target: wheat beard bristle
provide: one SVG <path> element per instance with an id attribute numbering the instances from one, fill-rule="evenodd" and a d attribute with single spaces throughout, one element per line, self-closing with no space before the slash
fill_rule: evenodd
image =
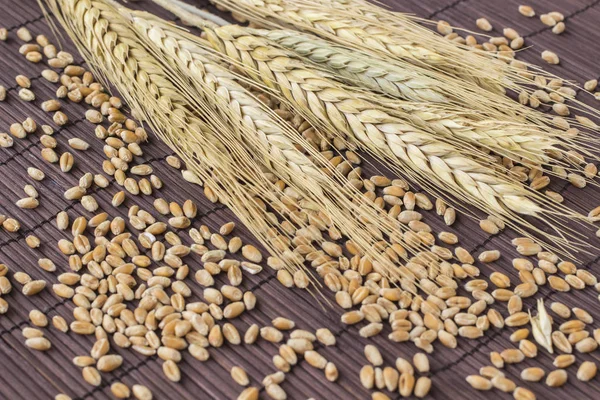
<path id="1" fill-rule="evenodd" d="M 244 120 L 247 128 L 242 136 L 230 132 L 230 141 L 245 141 L 257 151 L 266 151 L 265 157 L 271 157 L 274 169 L 282 171 L 284 177 L 300 185 L 298 189 L 312 194 L 312 201 L 321 204 L 330 214 L 334 223 L 342 233 L 370 253 L 369 247 L 377 240 L 379 236 L 371 237 L 370 231 L 355 223 L 355 220 L 365 219 L 377 222 L 377 228 L 389 237 L 393 237 L 398 230 L 405 231 L 409 229 L 385 215 L 382 216 L 372 203 L 364 202 L 361 194 L 356 191 L 343 190 L 342 187 L 353 188 L 344 177 L 332 170 L 335 180 L 315 168 L 312 161 L 296 149 L 291 140 L 298 142 L 320 164 L 327 165 L 326 161 L 318 151 L 312 149 L 309 143 L 303 142 L 297 133 L 288 130 L 284 121 L 280 121 L 259 101 L 234 81 L 238 78 L 228 70 L 214 63 L 208 58 L 211 54 L 196 45 L 210 46 L 207 42 L 199 41 L 195 42 L 193 37 L 188 37 L 176 28 L 161 22 L 156 18 L 150 21 L 134 17 L 136 27 L 144 37 L 147 37 L 172 60 L 181 60 L 180 66 L 183 73 L 196 80 L 199 86 L 198 96 L 206 97 L 207 103 L 222 104 L 219 108 L 221 118 L 235 126 Z M 427 250 L 424 246 L 419 246 L 415 249 L 405 246 L 412 252 Z M 185 49 L 184 54 L 179 54 L 177 49 Z M 228 129 L 221 129 L 222 134 L 227 134 Z M 382 258 L 374 253 L 373 258 Z M 222 111 L 230 109 L 232 113 Z M 355 217 L 349 219 L 349 214 Z M 204 83 L 211 82 L 211 86 Z"/>

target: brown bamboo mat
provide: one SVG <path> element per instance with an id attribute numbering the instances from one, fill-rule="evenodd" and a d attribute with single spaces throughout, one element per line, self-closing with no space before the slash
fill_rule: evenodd
<path id="1" fill-rule="evenodd" d="M 117 380 L 130 385 L 141 383 L 151 388 L 156 399 L 234 399 L 241 390 L 230 378 L 229 369 L 237 364 L 247 371 L 253 384 L 259 386 L 264 375 L 275 372 L 271 359 L 277 352 L 277 346 L 260 340 L 253 346 L 226 346 L 211 353 L 211 359 L 204 364 L 185 356 L 181 368 L 183 377 L 181 384 L 172 384 L 163 376 L 160 363 L 156 357 L 145 358 L 130 350 L 116 349 L 125 359 L 123 367 L 111 374 L 104 374 L 102 386 L 94 388 L 82 382 L 80 370 L 71 363 L 72 357 L 89 353 L 93 339 L 44 330 L 54 346 L 47 354 L 31 351 L 24 346 L 20 330 L 28 324 L 28 312 L 35 307 L 50 317 L 59 314 L 70 318 L 73 306 L 47 291 L 28 299 L 16 288 L 6 297 L 10 305 L 9 313 L 0 317 L 0 399 L 50 399 L 62 391 L 78 399 L 110 399 L 110 385 Z M 63 236 L 54 223 L 55 215 L 64 209 L 72 215 L 89 215 L 80 205 L 64 200 L 62 194 L 86 172 L 101 173 L 102 143 L 93 136 L 94 127 L 83 118 L 85 107 L 69 103 L 64 109 L 72 122 L 55 133 L 61 150 L 67 149 L 68 138 L 84 137 L 93 147 L 86 152 L 73 152 L 77 162 L 69 175 L 42 161 L 38 133 L 16 142 L 13 148 L 0 150 L 0 214 L 16 216 L 22 224 L 22 231 L 11 235 L 0 229 L 0 262 L 36 277 L 42 276 L 37 264 L 39 257 L 52 258 L 61 273 L 68 270 L 66 259 L 55 250 L 57 240 Z M 536 18 L 527 20 L 518 13 L 519 0 L 406 0 L 402 1 L 384 0 L 392 8 L 427 18 L 444 19 L 455 25 L 474 30 L 476 17 L 486 16 L 492 23 L 498 36 L 506 25 L 515 28 L 535 49 L 526 51 L 522 59 L 539 63 L 539 53 L 545 49 L 555 50 L 561 59 L 561 64 L 548 70 L 579 82 L 598 77 L 600 0 L 545 0 L 527 1 L 540 13 L 558 10 L 566 15 L 567 32 L 557 37 Z M 243 332 L 252 322 L 264 326 L 277 316 L 291 317 L 299 328 L 311 330 L 326 327 L 336 334 L 338 345 L 318 350 L 336 364 L 341 374 L 337 384 L 327 383 L 322 372 L 309 366 L 303 361 L 293 368 L 282 385 L 291 399 L 368 399 L 371 395 L 359 384 L 358 373 L 365 360 L 362 351 L 367 341 L 357 336 L 358 326 L 345 327 L 339 321 L 340 309 L 320 306 L 307 292 L 282 288 L 268 269 L 257 276 L 246 276 L 243 290 L 253 290 L 258 298 L 257 308 L 232 322 Z M 45 64 L 33 65 L 17 54 L 20 44 L 14 37 L 19 26 L 26 26 L 35 34 L 50 34 L 35 0 L 1 0 L 0 26 L 10 29 L 11 39 L 0 45 L 0 84 L 10 89 L 7 100 L 0 103 L 0 131 L 8 131 L 9 125 L 30 116 L 39 124 L 53 124 L 51 118 L 39 109 L 40 102 L 54 97 L 55 86 L 39 78 Z M 488 352 L 512 347 L 508 338 L 513 329 L 496 330 L 492 327 L 480 341 L 460 340 L 458 349 L 450 350 L 438 344 L 431 358 L 433 386 L 430 397 L 438 399 L 512 397 L 499 392 L 477 393 L 463 379 L 489 363 Z M 143 156 L 165 182 L 164 188 L 153 195 L 129 200 L 117 211 L 109 204 L 117 186 L 93 191 L 101 207 L 111 215 L 126 214 L 127 207 L 135 203 L 150 210 L 156 195 L 179 203 L 190 197 L 198 204 L 200 214 L 194 225 L 206 224 L 213 229 L 234 218 L 229 210 L 206 200 L 198 188 L 188 184 L 164 161 L 170 150 L 153 137 Z M 462 216 L 454 227 L 447 229 L 436 216 L 427 214 L 425 218 L 438 232 L 441 228 L 458 233 L 461 245 L 476 254 L 485 249 L 500 249 L 504 257 L 492 266 L 480 265 L 483 276 L 489 276 L 493 269 L 505 271 L 515 283 L 518 278 L 509 261 L 516 255 L 509 243 L 514 234 L 509 231 L 488 239 L 472 220 Z M 577 382 L 573 366 L 569 371 L 569 384 L 560 389 L 549 389 L 542 382 L 522 385 L 535 391 L 539 399 L 600 398 L 599 377 L 588 383 Z M 549 301 L 559 300 L 570 306 L 581 306 L 600 320 L 600 307 L 594 289 L 557 294 L 542 286 L 540 295 Z M 48 177 L 41 183 L 33 182 L 41 196 L 40 208 L 25 212 L 15 207 L 14 202 L 23 196 L 22 186 L 32 182 L 25 171 L 28 166 L 41 167 Z M 563 193 L 569 205 L 584 212 L 600 204 L 600 189 L 576 190 L 558 181 L 552 189 Z M 368 341 L 381 349 L 387 365 L 392 365 L 397 357 L 410 357 L 417 351 L 413 345 L 391 343 L 386 332 Z M 23 103 L 16 95 L 14 78 L 19 73 L 32 78 L 37 100 L 31 104 Z M 520 383 L 519 372 L 526 366 L 540 365 L 547 370 L 553 369 L 551 356 L 542 350 L 536 359 L 506 368 L 507 376 Z M 172 19 L 171 15 L 142 0 L 129 5 Z M 35 251 L 28 248 L 23 240 L 31 232 L 42 239 L 42 246 Z M 591 269 L 599 264 L 596 254 L 581 256 L 583 265 Z M 237 233 L 247 242 L 253 243 L 251 235 L 238 224 Z M 600 361 L 597 352 L 579 358 Z M 201 290 L 193 279 L 187 279 L 194 292 Z M 193 272 L 199 267 L 198 263 L 190 258 L 188 263 Z M 43 277 L 55 284 L 55 275 L 45 273 Z M 66 49 L 76 54 L 71 44 L 63 41 Z"/>

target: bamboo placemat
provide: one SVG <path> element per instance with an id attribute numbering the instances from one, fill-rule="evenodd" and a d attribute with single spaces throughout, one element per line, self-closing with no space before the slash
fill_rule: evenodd
<path id="1" fill-rule="evenodd" d="M 202 363 L 186 356 L 181 366 L 183 378 L 181 384 L 173 384 L 164 377 L 157 357 L 145 358 L 130 350 L 114 349 L 125 358 L 124 366 L 111 374 L 105 374 L 101 387 L 93 388 L 82 381 L 80 369 L 70 362 L 74 356 L 88 353 L 93 342 L 91 338 L 62 334 L 51 328 L 45 331 L 54 348 L 45 354 L 24 347 L 21 329 L 28 324 L 28 312 L 34 308 L 45 311 L 49 317 L 59 314 L 70 318 L 73 306 L 46 290 L 42 294 L 29 298 L 14 289 L 8 297 L 11 310 L 0 318 L 0 399 L 52 399 L 60 390 L 78 399 L 110 399 L 110 384 L 119 380 L 130 386 L 139 382 L 151 388 L 157 399 L 235 399 L 240 390 L 228 373 L 232 366 L 239 365 L 247 371 L 253 384 L 258 384 L 266 374 L 275 372 L 271 359 L 277 352 L 277 346 L 260 340 L 253 346 L 225 346 L 211 353 L 210 361 Z M 66 149 L 68 138 L 83 137 L 93 146 L 86 153 L 74 152 L 76 165 L 70 174 L 64 174 L 41 159 L 38 133 L 16 142 L 13 148 L 0 150 L 0 214 L 16 215 L 23 226 L 17 234 L 9 234 L 0 229 L 0 262 L 36 277 L 40 274 L 36 259 L 43 257 L 53 259 L 60 273 L 68 270 L 67 259 L 56 251 L 56 241 L 64 235 L 54 224 L 56 213 L 65 210 L 71 215 L 89 215 L 82 207 L 63 198 L 63 190 L 74 185 L 84 172 L 101 172 L 102 143 L 93 136 L 94 126 L 83 118 L 85 106 L 70 103 L 63 109 L 72 122 L 55 133 L 60 148 Z M 321 305 L 305 291 L 284 289 L 268 268 L 259 275 L 245 277 L 243 290 L 253 290 L 258 298 L 257 308 L 232 322 L 243 332 L 252 322 L 264 326 L 277 316 L 292 318 L 298 328 L 312 330 L 326 326 L 337 336 L 337 347 L 319 349 L 324 356 L 336 364 L 341 374 L 337 384 L 327 383 L 322 372 L 301 362 L 289 373 L 283 386 L 291 399 L 368 399 L 371 395 L 359 384 L 358 373 L 364 363 L 363 348 L 366 343 L 376 344 L 382 352 L 387 365 L 393 365 L 396 356 L 411 357 L 416 351 L 414 345 L 389 342 L 386 332 L 367 341 L 356 334 L 360 326 L 346 327 L 339 322 L 340 308 Z M 503 27 L 514 27 L 534 49 L 526 51 L 522 59 L 540 64 L 539 52 L 546 49 L 557 51 L 562 63 L 547 70 L 579 82 L 598 77 L 600 56 L 598 25 L 600 18 L 600 0 L 528 1 L 539 13 L 557 10 L 566 15 L 567 32 L 557 37 L 537 19 L 523 18 L 517 10 L 520 0 L 464 0 L 402 1 L 384 0 L 392 9 L 413 13 L 420 17 L 446 20 L 454 25 L 475 30 L 475 19 L 486 16 L 496 28 L 492 35 L 500 35 Z M 31 64 L 18 54 L 19 43 L 14 37 L 18 27 L 25 26 L 34 34 L 51 33 L 35 0 L 3 0 L 0 27 L 9 28 L 12 39 L 0 44 L 0 84 L 10 89 L 8 99 L 0 104 L 0 131 L 8 131 L 9 125 L 30 116 L 39 124 L 53 124 L 50 117 L 39 108 L 40 102 L 54 97 L 55 86 L 39 78 L 44 64 Z M 431 356 L 433 387 L 430 397 L 438 399 L 509 397 L 498 392 L 479 393 L 469 387 L 463 378 L 489 363 L 489 352 L 512 346 L 508 338 L 512 329 L 496 330 L 492 328 L 479 341 L 460 340 L 458 348 L 450 351 L 439 344 Z M 155 195 L 180 203 L 189 198 L 197 202 L 200 215 L 193 224 L 205 224 L 214 229 L 235 217 L 224 207 L 210 203 L 197 188 L 185 182 L 177 171 L 167 165 L 165 159 L 172 151 L 153 136 L 143 155 L 164 181 L 164 188 L 152 196 L 137 197 L 134 202 L 150 211 Z M 507 273 L 515 283 L 518 278 L 509 261 L 517 255 L 508 241 L 516 235 L 508 231 L 489 239 L 472 220 L 462 217 L 450 230 L 437 217 L 427 214 L 425 219 L 436 230 L 449 230 L 459 234 L 462 246 L 476 254 L 485 249 L 500 249 L 504 257 L 492 265 L 479 265 L 486 278 L 495 269 Z M 587 384 L 575 380 L 575 369 L 571 366 L 568 385 L 561 389 L 549 389 L 542 383 L 523 385 L 535 391 L 539 399 L 600 398 L 598 378 Z M 596 319 L 600 318 L 600 306 L 594 289 L 557 294 L 542 286 L 539 293 L 548 301 L 556 300 L 588 310 Z M 28 166 L 40 166 L 48 176 L 43 182 L 35 183 L 42 199 L 37 209 L 24 212 L 13 204 L 22 195 L 22 185 L 31 181 L 26 172 Z M 600 189 L 589 187 L 581 191 L 557 181 L 552 189 L 564 194 L 568 205 L 585 212 L 600 204 Z M 16 95 L 14 78 L 18 73 L 31 77 L 37 98 L 32 104 L 20 101 Z M 541 350 L 537 359 L 506 368 L 507 376 L 519 382 L 519 372 L 527 366 L 541 365 L 547 370 L 552 369 L 552 358 Z M 102 209 L 115 216 L 117 212 L 109 202 L 118 189 L 112 185 L 94 193 Z M 131 7 L 143 9 L 172 20 L 172 16 L 146 1 L 128 3 Z M 42 239 L 42 246 L 35 251 L 28 248 L 23 240 L 30 232 Z M 255 241 L 239 223 L 236 234 L 249 244 Z M 597 266 L 599 258 L 586 256 L 582 263 L 590 268 Z M 187 280 L 195 293 L 201 289 L 192 278 Z M 71 43 L 63 39 L 65 49 L 77 55 Z M 580 358 L 600 361 L 597 352 Z M 188 265 L 194 272 L 200 265 L 190 258 Z M 123 214 L 132 203 L 129 199 L 120 210 Z M 205 6 L 206 1 L 196 1 L 194 5 Z M 526 308 L 534 304 L 526 301 Z"/>

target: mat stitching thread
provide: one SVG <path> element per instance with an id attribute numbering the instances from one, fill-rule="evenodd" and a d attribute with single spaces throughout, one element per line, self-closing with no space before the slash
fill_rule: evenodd
<path id="1" fill-rule="evenodd" d="M 40 16 L 30 20 L 27 20 L 19 24 L 18 24 L 6 29 L 9 31 L 9 32 L 15 29 L 17 29 L 26 25 L 37 22 L 43 19 L 45 17 L 42 13 Z"/>
<path id="2" fill-rule="evenodd" d="M 568 21 L 567 20 L 580 14 L 585 12 L 599 4 L 600 4 L 600 0 L 596 0 L 585 7 L 570 14 L 566 16 L 565 15 L 564 21 Z M 523 36 L 523 38 L 530 38 L 546 31 L 552 29 L 552 27 L 546 26 L 545 27 L 538 30 L 530 33 Z"/>
<path id="3" fill-rule="evenodd" d="M 435 11 L 428 16 L 427 19 L 430 19 L 443 12 L 455 7 L 460 4 L 469 0 L 457 0 L 452 3 L 436 11 Z"/>

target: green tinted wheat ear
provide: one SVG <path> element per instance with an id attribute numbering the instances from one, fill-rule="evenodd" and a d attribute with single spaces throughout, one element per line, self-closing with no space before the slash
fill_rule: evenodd
<path id="1" fill-rule="evenodd" d="M 437 103 L 446 103 L 451 101 L 447 93 L 439 89 L 439 84 L 428 77 L 408 68 L 404 69 L 391 67 L 381 60 L 371 57 L 336 46 L 322 39 L 290 30 L 258 30 L 254 31 L 257 35 L 266 37 L 279 45 L 292 51 L 320 65 L 325 65 L 330 71 L 338 74 L 350 83 L 359 85 L 377 92 L 404 99 Z"/>
<path id="2" fill-rule="evenodd" d="M 413 30 L 395 27 L 377 22 L 370 18 L 364 18 L 352 12 L 353 8 L 346 10 L 341 7 L 334 7 L 327 1 L 319 2 L 313 1 L 277 0 L 265 2 L 261 0 L 215 0 L 215 3 L 246 17 L 251 21 L 271 27 L 284 28 L 288 27 L 312 33 L 342 45 L 389 60 L 402 60 L 459 77 L 465 80 L 474 82 L 487 89 L 497 92 L 503 92 L 501 81 L 506 67 L 499 61 L 495 67 L 490 57 L 464 51 L 464 55 L 446 51 L 448 43 L 443 46 L 430 45 L 431 34 L 425 36 L 416 34 Z M 488 62 L 486 66 L 481 65 L 483 60 Z M 461 60 L 461 55 L 466 58 Z"/>

